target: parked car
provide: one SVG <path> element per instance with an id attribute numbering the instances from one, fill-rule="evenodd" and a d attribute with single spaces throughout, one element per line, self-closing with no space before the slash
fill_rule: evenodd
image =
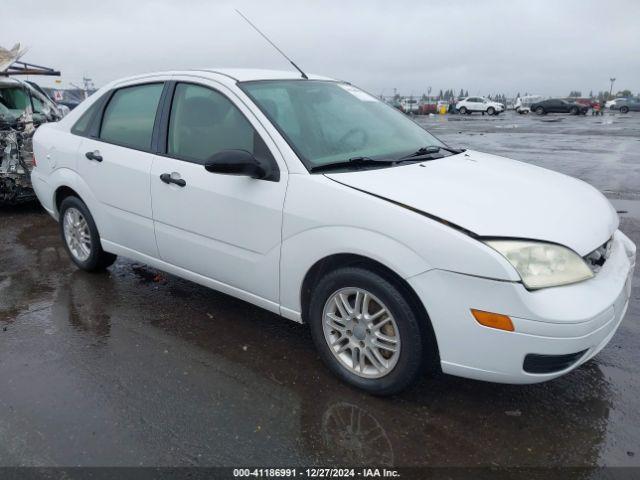
<path id="1" fill-rule="evenodd" d="M 420 102 L 418 112 L 418 114 L 422 115 L 433 114 L 437 113 L 438 110 L 436 101 L 431 101 L 427 100 L 427 101 Z"/>
<path id="2" fill-rule="evenodd" d="M 628 306 L 636 247 L 619 229 L 616 211 L 602 194 L 584 182 L 531 165 L 480 152 L 451 148 L 390 106 L 349 84 L 314 75 L 307 82 L 294 73 L 254 70 L 202 70 L 150 74 L 111 82 L 57 123 L 42 125 L 35 134 L 34 188 L 44 208 L 58 221 L 64 247 L 77 267 L 91 272 L 108 267 L 121 255 L 253 303 L 293 321 L 307 323 L 322 360 L 342 380 L 375 394 L 391 394 L 408 387 L 427 370 L 490 381 L 522 384 L 540 382 L 563 375 L 595 356 L 610 341 Z"/>
<path id="3" fill-rule="evenodd" d="M 618 106 L 619 102 L 624 102 L 629 99 L 625 97 L 621 97 L 611 100 L 605 102 L 605 108 L 614 109 L 615 111 L 617 104 Z"/>
<path id="4" fill-rule="evenodd" d="M 611 109 L 620 111 L 620 113 L 627 113 L 630 111 L 640 111 L 640 98 L 628 98 L 623 101 L 617 102 L 611 107 Z"/>
<path id="5" fill-rule="evenodd" d="M 533 103 L 538 102 L 543 100 L 543 97 L 539 95 L 526 95 L 528 96 L 518 97 L 514 105 L 514 110 L 520 114 L 525 114 L 530 113 L 530 105 Z"/>
<path id="6" fill-rule="evenodd" d="M 597 99 L 588 98 L 584 97 L 570 97 L 565 99 L 567 102 L 572 103 L 576 103 L 580 105 L 586 106 L 588 109 L 593 108 L 597 105 L 599 105 L 599 103 Z"/>
<path id="7" fill-rule="evenodd" d="M 462 114 L 470 114 L 474 112 L 479 112 L 486 113 L 490 115 L 496 115 L 506 110 L 503 104 L 498 102 L 494 102 L 483 97 L 468 97 L 459 101 L 456 105 L 456 109 Z"/>
<path id="8" fill-rule="evenodd" d="M 400 102 L 401 110 L 405 113 L 410 114 L 412 113 L 417 114 L 419 111 L 419 103 L 417 99 L 411 98 L 403 98 Z"/>
<path id="9" fill-rule="evenodd" d="M 62 110 L 44 94 L 32 84 L 11 78 L 0 78 L 0 205 L 8 205 L 35 200 L 35 195 L 31 185 L 30 172 L 33 166 L 32 137 L 35 130 L 41 123 L 56 121 L 63 117 L 66 112 Z"/>
<path id="10" fill-rule="evenodd" d="M 584 114 L 588 113 L 589 107 L 573 102 L 569 102 L 562 99 L 549 99 L 533 103 L 529 106 L 532 111 L 539 115 L 550 113 L 568 113 L 573 115 Z"/>

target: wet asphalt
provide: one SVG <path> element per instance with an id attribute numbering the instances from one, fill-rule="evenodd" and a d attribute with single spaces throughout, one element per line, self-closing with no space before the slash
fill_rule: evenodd
<path id="1" fill-rule="evenodd" d="M 497 385 L 445 376 L 424 379 L 416 388 L 394 398 L 370 397 L 339 382 L 320 364 L 307 329 L 238 300 L 122 258 L 104 274 L 90 274 L 76 270 L 64 252 L 55 222 L 36 205 L 0 209 L 0 466 L 233 466 L 237 465 L 516 466 L 640 466 L 640 295 L 638 271 L 627 316 L 613 340 L 594 360 L 562 378 L 543 384 L 524 386 Z M 621 229 L 640 245 L 640 114 L 576 117 L 565 116 L 523 117 L 510 112 L 497 117 L 424 117 L 417 120 L 448 143 L 507 156 L 577 176 L 605 192 L 621 212 Z"/>

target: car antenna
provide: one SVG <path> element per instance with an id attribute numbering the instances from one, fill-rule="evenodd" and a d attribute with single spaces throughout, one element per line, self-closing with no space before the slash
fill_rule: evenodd
<path id="1" fill-rule="evenodd" d="M 303 79 L 308 79 L 308 76 L 279 48 L 261 31 L 259 30 L 257 26 L 253 24 L 250 20 L 237 9 L 234 10 L 251 26 L 284 57 L 288 60 L 295 69 L 299 71 Z"/>

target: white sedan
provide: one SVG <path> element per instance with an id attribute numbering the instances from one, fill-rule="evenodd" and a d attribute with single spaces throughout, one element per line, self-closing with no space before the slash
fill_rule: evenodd
<path id="1" fill-rule="evenodd" d="M 344 381 L 375 394 L 392 394 L 409 386 L 428 370 L 495 382 L 536 383 L 563 375 L 596 355 L 612 338 L 627 310 L 636 246 L 618 228 L 618 215 L 604 196 L 586 183 L 541 168 L 494 155 L 451 148 L 393 108 L 348 83 L 317 76 L 302 80 L 295 73 L 252 70 L 201 70 L 150 74 L 111 82 L 58 123 L 42 125 L 35 135 L 33 185 L 43 206 L 59 222 L 62 239 L 72 261 L 81 269 L 92 271 L 108 268 L 119 254 L 242 299 L 294 321 L 308 324 L 322 360 Z"/>

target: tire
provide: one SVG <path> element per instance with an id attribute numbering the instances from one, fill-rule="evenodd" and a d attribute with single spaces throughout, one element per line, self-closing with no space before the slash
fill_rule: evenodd
<path id="1" fill-rule="evenodd" d="M 621 112 L 619 113 L 625 114 L 629 112 L 629 107 L 627 106 L 622 106 L 619 111 Z"/>
<path id="2" fill-rule="evenodd" d="M 65 248 L 70 258 L 80 269 L 90 272 L 101 271 L 113 264 L 118 256 L 105 252 L 102 248 L 98 231 L 92 216 L 84 202 L 75 196 L 68 196 L 61 202 L 60 209 L 59 229 Z"/>
<path id="3" fill-rule="evenodd" d="M 460 107 L 459 112 L 461 114 L 467 114 L 468 112 L 467 108 L 463 106 L 464 107 Z"/>
<path id="4" fill-rule="evenodd" d="M 542 115 L 545 114 L 545 111 L 543 107 L 538 107 L 535 109 L 535 113 L 538 115 Z"/>
<path id="5" fill-rule="evenodd" d="M 495 109 L 493 107 L 489 107 L 486 111 L 487 114 L 490 115 L 494 115 L 495 113 Z"/>
<path id="6" fill-rule="evenodd" d="M 437 348 L 431 327 L 420 313 L 413 308 L 406 292 L 384 277 L 367 269 L 356 266 L 348 266 L 329 272 L 315 286 L 308 309 L 308 320 L 315 345 L 323 362 L 343 381 L 374 395 L 390 395 L 400 392 L 415 383 L 428 366 L 433 370 L 438 365 Z M 369 294 L 368 308 L 363 306 L 365 302 L 361 301 L 360 311 L 378 314 L 383 307 L 387 312 L 369 324 L 361 318 L 351 321 L 340 312 L 348 312 L 343 302 L 340 309 L 338 295 L 342 294 L 353 311 L 357 311 L 357 298 L 363 299 L 363 293 Z M 396 340 L 394 354 L 374 346 L 379 334 Z M 345 341 L 348 346 L 339 354 L 328 343 L 340 337 L 333 345 L 337 349 L 342 349 Z M 386 366 L 381 363 L 377 368 L 372 359 L 382 356 Z M 376 349 L 379 355 L 374 355 Z"/>
<path id="7" fill-rule="evenodd" d="M 572 115 L 578 115 L 579 113 L 579 109 L 576 107 L 572 107 L 569 112 Z"/>

